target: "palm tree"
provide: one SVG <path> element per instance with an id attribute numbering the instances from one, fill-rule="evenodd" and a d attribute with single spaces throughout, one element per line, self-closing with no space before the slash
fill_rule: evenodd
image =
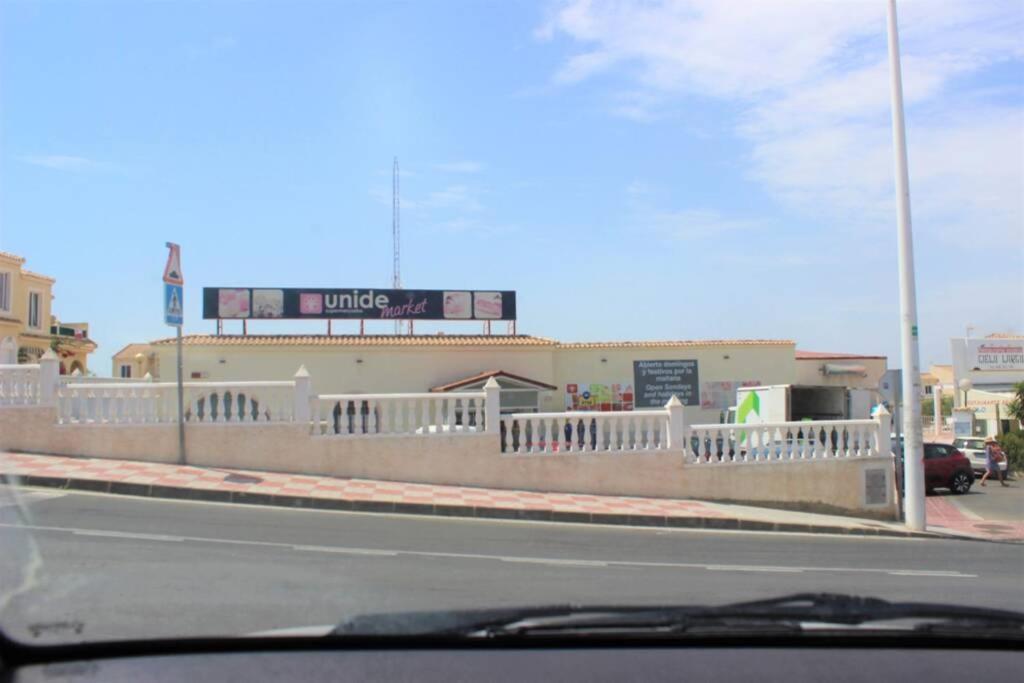
<path id="1" fill-rule="evenodd" d="M 1017 382 L 1014 387 L 1015 398 L 1008 404 L 1008 411 L 1010 415 L 1020 423 L 1024 424 L 1024 382 Z"/>

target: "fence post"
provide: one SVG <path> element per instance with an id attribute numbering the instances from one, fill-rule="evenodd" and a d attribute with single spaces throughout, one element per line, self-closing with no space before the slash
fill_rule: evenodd
<path id="1" fill-rule="evenodd" d="M 39 401 L 41 405 L 55 405 L 56 401 L 59 378 L 59 361 L 56 355 L 52 349 L 48 349 L 41 357 L 39 361 Z"/>
<path id="2" fill-rule="evenodd" d="M 483 388 L 485 392 L 485 432 L 491 434 L 498 434 L 500 431 L 500 386 L 492 375 Z"/>
<path id="3" fill-rule="evenodd" d="M 880 406 L 875 415 L 875 419 L 877 426 L 877 451 L 879 455 L 892 454 L 891 433 L 891 414 L 884 406 Z"/>
<path id="4" fill-rule="evenodd" d="M 17 364 L 17 344 L 14 338 L 10 336 L 3 339 L 0 343 L 0 364 Z"/>
<path id="5" fill-rule="evenodd" d="M 685 449 L 684 441 L 685 433 L 684 406 L 675 394 L 673 394 L 666 405 L 666 409 L 668 413 L 668 448 L 673 449 Z"/>
<path id="6" fill-rule="evenodd" d="M 147 372 L 142 379 L 147 382 L 154 382 L 153 377 L 151 373 Z"/>
<path id="7" fill-rule="evenodd" d="M 293 409 L 294 421 L 297 423 L 304 423 L 309 422 L 310 418 L 311 377 L 304 365 L 302 364 L 294 376 L 294 405 Z"/>

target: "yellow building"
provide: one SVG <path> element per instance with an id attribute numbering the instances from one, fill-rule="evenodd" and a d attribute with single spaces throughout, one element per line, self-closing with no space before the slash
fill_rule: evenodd
<path id="1" fill-rule="evenodd" d="M 692 420 L 718 422 L 723 410 L 735 404 L 735 389 L 745 384 L 781 384 L 795 382 L 795 342 L 782 340 L 643 341 L 567 343 L 528 335 L 436 335 L 405 336 L 365 335 L 187 335 L 183 338 L 185 381 L 290 380 L 301 364 L 310 372 L 315 393 L 386 393 L 462 391 L 479 389 L 493 375 L 502 387 L 502 406 L 506 411 L 625 410 L 662 405 L 668 396 L 653 398 L 655 391 L 637 383 L 637 363 L 654 364 L 654 368 L 683 377 L 678 393 L 686 393 L 687 413 Z M 114 376 L 140 377 L 147 372 L 165 381 L 172 379 L 177 362 L 174 337 L 145 344 L 131 344 L 114 355 Z M 685 376 L 686 367 L 692 367 L 693 375 Z"/>
<path id="2" fill-rule="evenodd" d="M 942 395 L 951 397 L 955 395 L 956 387 L 954 377 L 953 366 L 950 364 L 932 364 L 926 372 L 921 373 L 921 382 L 925 396 L 929 396 L 933 395 L 936 386 L 941 386 Z"/>
<path id="3" fill-rule="evenodd" d="M 148 374 L 155 378 L 160 376 L 156 353 L 150 344 L 130 343 L 112 356 L 112 376 L 116 378 L 143 378 Z"/>
<path id="4" fill-rule="evenodd" d="M 84 374 L 88 369 L 88 355 L 96 349 L 96 344 L 89 339 L 87 323 L 61 323 L 51 312 L 54 278 L 23 269 L 24 257 L 0 251 L 0 363 L 32 363 L 37 361 L 47 349 L 53 349 L 60 359 L 60 372 L 66 375 L 77 370 Z"/>

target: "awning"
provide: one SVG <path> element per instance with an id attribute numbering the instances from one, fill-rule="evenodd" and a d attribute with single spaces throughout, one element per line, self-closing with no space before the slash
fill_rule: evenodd
<path id="1" fill-rule="evenodd" d="M 493 376 L 503 389 L 530 389 L 548 391 L 557 390 L 556 386 L 547 383 L 510 373 L 503 370 L 491 370 L 431 388 L 430 392 L 447 392 L 460 390 L 479 389 Z"/>

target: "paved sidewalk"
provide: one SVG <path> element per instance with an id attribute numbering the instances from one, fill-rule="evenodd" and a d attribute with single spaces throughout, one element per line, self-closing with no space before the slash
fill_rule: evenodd
<path id="1" fill-rule="evenodd" d="M 934 495 L 927 498 L 926 515 L 929 523 L 928 530 L 941 533 L 988 540 L 1024 541 L 1024 521 L 988 520 L 965 510 L 948 497 Z"/>
<path id="2" fill-rule="evenodd" d="M 894 536 L 928 536 L 908 533 L 902 525 L 870 520 L 701 501 L 521 491 L 284 474 L 256 471 L 171 465 L 133 461 L 10 453 L 0 453 L 0 473 L 27 486 L 42 486 L 142 496 L 323 509 L 624 525 Z M 961 533 L 952 521 L 937 531 Z M 978 537 L 973 528 L 967 536 Z"/>

